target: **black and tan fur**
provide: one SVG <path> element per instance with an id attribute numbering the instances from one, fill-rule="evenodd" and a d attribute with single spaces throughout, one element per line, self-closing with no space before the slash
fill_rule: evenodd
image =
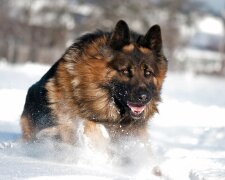
<path id="1" fill-rule="evenodd" d="M 167 69 L 167 61 L 162 52 L 162 44 L 160 27 L 157 25 L 151 27 L 145 36 L 130 31 L 126 23 L 121 20 L 116 25 L 115 29 L 111 32 L 107 32 L 99 31 L 82 36 L 71 46 L 67 49 L 65 53 L 38 82 L 31 86 L 28 91 L 24 108 L 21 118 L 22 136 L 25 141 L 32 141 L 38 138 L 39 132 L 45 132 L 42 134 L 52 134 L 57 138 L 67 143 L 76 143 L 77 139 L 77 129 L 80 122 L 82 122 L 84 127 L 83 133 L 89 137 L 100 146 L 106 142 L 99 129 L 99 124 L 103 125 L 108 132 L 111 142 L 116 142 L 120 137 L 132 136 L 145 141 L 148 139 L 147 132 L 147 125 L 148 121 L 157 111 L 157 105 L 160 100 L 160 93 L 162 85 Z M 128 105 L 129 102 L 134 109 L 145 107 L 143 112 L 132 112 Z"/>

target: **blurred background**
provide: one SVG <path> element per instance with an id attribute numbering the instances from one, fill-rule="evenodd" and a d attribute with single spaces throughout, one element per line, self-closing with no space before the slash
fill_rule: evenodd
<path id="1" fill-rule="evenodd" d="M 51 64 L 60 58 L 66 47 L 72 44 L 77 37 L 86 32 L 101 29 L 111 30 L 117 21 L 120 19 L 126 20 L 132 29 L 141 33 L 145 33 L 151 25 L 157 24 L 161 25 L 163 36 L 165 53 L 169 60 L 169 69 L 172 71 L 190 71 L 197 73 L 215 75 L 221 76 L 225 75 L 225 0 L 137 0 L 115 0 L 111 1 L 99 0 L 33 0 L 0 0 L 0 61 L 5 61 L 11 63 L 20 63 L 31 62 L 45 64 Z"/>

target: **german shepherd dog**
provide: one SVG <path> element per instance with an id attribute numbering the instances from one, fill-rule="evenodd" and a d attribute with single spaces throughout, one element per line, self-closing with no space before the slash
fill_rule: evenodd
<path id="1" fill-rule="evenodd" d="M 81 36 L 73 45 L 69 47 L 63 55 L 38 82 L 31 86 L 28 91 L 24 108 L 21 118 L 22 136 L 23 140 L 30 142 L 37 140 L 40 136 L 51 136 L 63 142 L 71 144 L 76 144 L 78 140 L 77 132 L 82 123 L 82 133 L 91 140 L 97 147 L 104 148 L 106 142 L 116 142 L 125 137 L 129 136 L 137 138 L 144 142 L 148 141 L 147 128 L 148 121 L 157 111 L 157 105 L 160 101 L 160 92 L 167 70 L 167 61 L 162 50 L 162 42 L 160 26 L 156 25 L 152 26 L 146 34 L 142 35 L 129 30 L 128 24 L 121 19 L 116 25 L 112 32 L 98 31 Z"/>

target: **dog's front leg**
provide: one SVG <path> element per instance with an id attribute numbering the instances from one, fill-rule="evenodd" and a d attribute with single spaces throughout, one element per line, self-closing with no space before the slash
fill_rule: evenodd
<path id="1" fill-rule="evenodd" d="M 154 154 L 151 142 L 151 138 L 149 133 L 148 132 L 148 127 L 147 125 L 141 128 L 137 129 L 137 136 L 140 141 L 144 144 L 144 146 L 147 150 L 148 158 L 146 159 L 149 159 L 151 163 L 151 173 L 155 175 L 156 176 L 162 176 L 162 173 L 157 161 L 156 155 Z"/>
<path id="2" fill-rule="evenodd" d="M 108 133 L 106 129 L 102 124 L 87 120 L 84 123 L 84 127 L 83 132 L 88 144 L 88 146 L 95 150 L 104 152 L 108 152 L 109 142 L 110 144 L 110 138 Z"/>

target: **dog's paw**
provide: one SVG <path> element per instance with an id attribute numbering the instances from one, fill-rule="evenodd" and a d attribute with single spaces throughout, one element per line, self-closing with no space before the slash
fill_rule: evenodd
<path id="1" fill-rule="evenodd" d="M 160 177 L 162 176 L 162 172 L 159 166 L 154 166 L 156 167 L 153 167 L 152 171 L 153 175 Z"/>

